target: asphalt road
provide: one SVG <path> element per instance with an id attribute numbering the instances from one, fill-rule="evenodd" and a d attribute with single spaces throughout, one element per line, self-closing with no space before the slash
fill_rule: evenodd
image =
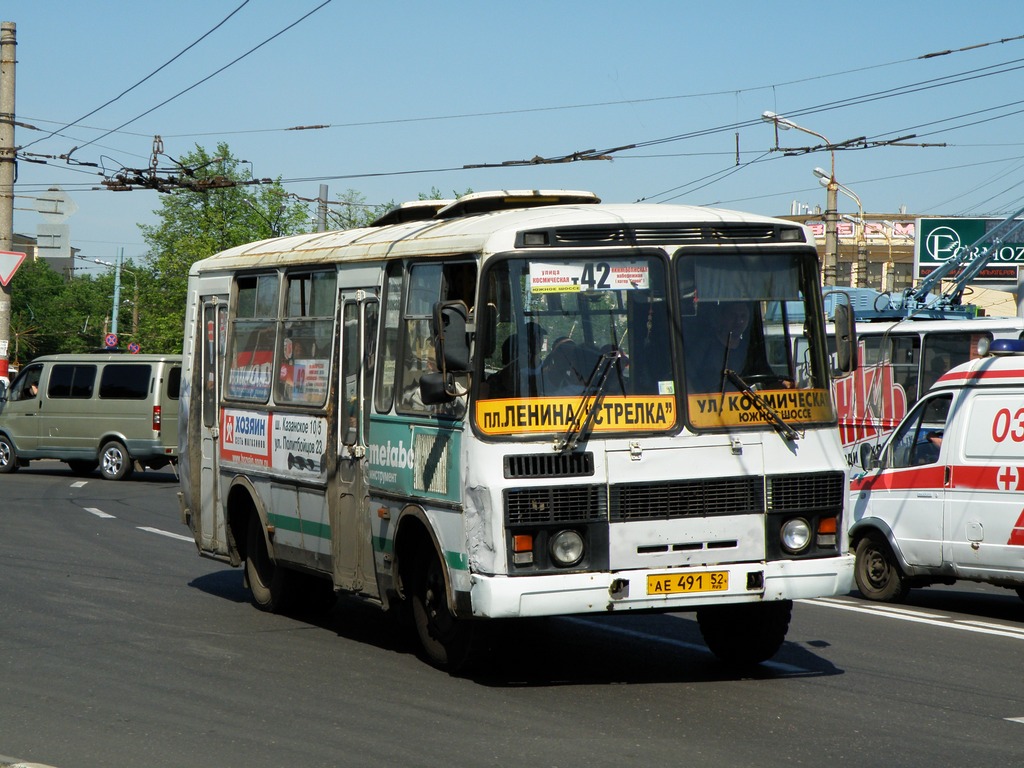
<path id="1" fill-rule="evenodd" d="M 273 616 L 251 607 L 238 569 L 199 557 L 179 518 L 172 472 L 148 472 L 122 484 L 76 478 L 56 463 L 41 462 L 0 480 L 0 755 L 65 768 L 139 766 L 446 766 L 779 766 L 1012 766 L 1024 761 L 1024 687 L 1018 665 L 1024 646 L 1024 603 L 1011 591 L 968 585 L 914 591 L 906 604 L 891 609 L 850 596 L 797 603 L 787 644 L 774 660 L 744 677 L 722 667 L 707 653 L 691 615 L 559 618 L 495 626 L 491 663 L 474 678 L 451 677 L 422 663 L 409 636 L 373 609 L 345 603 L 321 615 Z"/>

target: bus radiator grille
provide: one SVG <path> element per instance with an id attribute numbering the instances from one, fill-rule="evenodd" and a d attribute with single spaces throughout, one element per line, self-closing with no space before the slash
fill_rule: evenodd
<path id="1" fill-rule="evenodd" d="M 733 477 L 638 484 L 619 484 L 611 487 L 610 516 L 613 522 L 761 513 L 765 509 L 763 483 L 760 477 Z"/>
<path id="2" fill-rule="evenodd" d="M 504 499 L 506 525 L 557 523 L 570 523 L 607 519 L 607 505 L 604 490 L 601 486 L 564 486 L 506 490 Z"/>
<path id="3" fill-rule="evenodd" d="M 825 510 L 842 510 L 846 485 L 846 475 L 841 472 L 825 472 L 793 475 L 773 476 L 769 477 L 767 486 L 768 502 L 768 510 L 774 512 L 791 512 Z"/>

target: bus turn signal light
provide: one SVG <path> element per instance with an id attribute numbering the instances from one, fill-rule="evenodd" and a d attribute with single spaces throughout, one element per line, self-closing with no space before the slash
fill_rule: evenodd
<path id="1" fill-rule="evenodd" d="M 533 552 L 533 536 L 529 534 L 517 534 L 512 537 L 513 561 L 516 565 L 527 565 L 532 564 L 534 559 Z"/>

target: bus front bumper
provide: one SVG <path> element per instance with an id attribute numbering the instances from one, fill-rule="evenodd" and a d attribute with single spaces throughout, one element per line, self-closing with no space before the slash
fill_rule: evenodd
<path id="1" fill-rule="evenodd" d="M 471 576 L 472 615 L 481 618 L 505 618 L 639 610 L 684 611 L 717 604 L 803 599 L 844 594 L 852 590 L 854 557 L 848 554 L 837 557 L 764 563 L 744 563 L 696 568 L 628 571 L 612 573 L 574 573 L 512 577 L 475 574 Z M 666 594 L 648 593 L 659 585 L 669 585 L 672 590 L 704 581 L 693 577 L 728 573 L 728 587 L 712 591 L 672 591 Z"/>

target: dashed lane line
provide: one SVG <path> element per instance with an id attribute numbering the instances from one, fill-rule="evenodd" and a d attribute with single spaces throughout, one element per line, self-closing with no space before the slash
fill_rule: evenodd
<path id="1" fill-rule="evenodd" d="M 100 518 L 105 519 L 114 519 L 115 516 L 108 514 L 97 508 L 93 508 L 83 508 L 88 512 Z"/>
<path id="2" fill-rule="evenodd" d="M 138 527 L 138 530 L 163 536 L 170 538 L 193 543 L 194 539 L 190 536 L 186 536 L 155 528 L 149 527 Z"/>

